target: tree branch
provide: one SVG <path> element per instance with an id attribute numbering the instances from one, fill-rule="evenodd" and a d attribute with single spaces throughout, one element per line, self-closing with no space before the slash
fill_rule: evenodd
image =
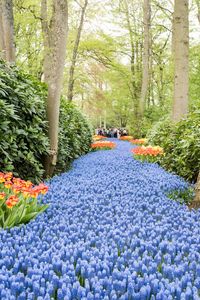
<path id="1" fill-rule="evenodd" d="M 42 18 L 36 15 L 34 9 L 30 6 L 32 5 L 30 5 L 26 7 L 22 5 L 18 4 L 16 4 L 16 6 L 19 10 L 23 10 L 26 11 L 26 10 L 30 12 L 34 17 L 36 20 L 40 20 L 41 22 Z"/>
<path id="2" fill-rule="evenodd" d="M 161 5 L 156 1 L 155 2 L 156 6 L 162 10 L 167 17 L 171 20 L 172 20 L 172 18 L 173 12 L 169 10 L 169 9 L 164 7 Z M 167 14 L 168 11 L 169 14 Z"/>

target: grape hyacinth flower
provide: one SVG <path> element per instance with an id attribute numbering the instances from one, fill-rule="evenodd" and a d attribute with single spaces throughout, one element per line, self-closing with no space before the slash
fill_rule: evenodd
<path id="1" fill-rule="evenodd" d="M 117 147 L 111 151 L 92 152 L 74 161 L 73 168 L 68 172 L 55 177 L 48 182 L 49 190 L 44 199 L 45 203 L 50 204 L 48 209 L 43 213 L 26 225 L 0 231 L 0 299 L 4 300 L 27 299 L 49 300 L 53 299 L 64 300 L 80 299 L 84 300 L 107 300 L 111 299 L 134 300 L 200 299 L 200 211 L 190 211 L 187 207 L 167 198 L 166 194 L 175 189 L 185 189 L 189 185 L 179 177 L 166 172 L 156 164 L 144 163 L 133 159 L 131 152 L 131 146 L 128 142 L 117 141 Z M 0 200 L 4 195 L 0 195 Z"/>

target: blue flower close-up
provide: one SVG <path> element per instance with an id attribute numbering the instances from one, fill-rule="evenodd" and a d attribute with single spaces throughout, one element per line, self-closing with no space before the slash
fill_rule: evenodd
<path id="1" fill-rule="evenodd" d="M 49 208 L 43 213 L 26 225 L 0 231 L 0 300 L 11 300 L 48 300 L 52 299 L 65 300 L 75 299 L 92 300 L 108 299 L 135 300 L 200 299 L 200 212 L 191 210 L 186 206 L 168 198 L 167 193 L 176 189 L 185 190 L 189 185 L 178 176 L 168 173 L 157 164 L 141 162 L 134 159 L 131 150 L 132 146 L 127 142 L 116 141 L 117 147 L 113 150 L 92 152 L 76 160 L 71 170 L 53 178 L 48 182 L 49 190 L 44 198 L 44 202 L 49 203 Z"/>

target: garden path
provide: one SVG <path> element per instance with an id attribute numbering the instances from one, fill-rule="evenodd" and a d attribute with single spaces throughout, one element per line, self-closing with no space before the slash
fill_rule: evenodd
<path id="1" fill-rule="evenodd" d="M 0 232 L 0 244 L 1 248 L 0 259 L 0 299 L 33 299 L 44 300 L 57 299 L 62 300 L 73 299 L 94 300 L 105 299 L 137 300 L 148 299 L 199 299 L 198 289 L 200 288 L 200 213 L 191 211 L 185 206 L 168 199 L 165 193 L 173 189 L 184 188 L 187 184 L 177 176 L 168 173 L 155 164 L 142 163 L 133 159 L 131 152 L 131 145 L 127 142 L 117 141 L 117 149 L 109 151 L 99 151 L 87 154 L 74 162 L 72 169 L 68 172 L 55 177 L 50 182 L 50 188 L 45 200 L 51 204 L 48 210 L 27 225 L 22 227 Z"/>

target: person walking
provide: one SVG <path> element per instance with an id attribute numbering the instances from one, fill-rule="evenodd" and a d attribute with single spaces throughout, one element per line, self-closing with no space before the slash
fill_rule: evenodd
<path id="1" fill-rule="evenodd" d="M 121 130 L 117 129 L 117 138 L 120 139 L 121 134 L 120 136 L 120 131 Z"/>

